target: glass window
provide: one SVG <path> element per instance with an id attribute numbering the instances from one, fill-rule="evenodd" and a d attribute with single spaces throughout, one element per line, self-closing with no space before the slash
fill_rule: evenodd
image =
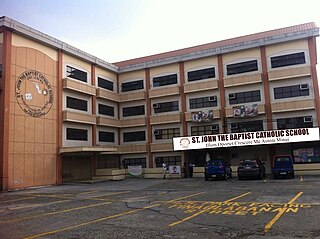
<path id="1" fill-rule="evenodd" d="M 86 72 L 75 68 L 67 65 L 66 70 L 67 74 L 67 78 L 68 77 L 84 82 L 87 82 L 87 74 Z"/>
<path id="2" fill-rule="evenodd" d="M 287 118 L 277 119 L 277 128 L 280 129 L 285 129 L 304 128 L 311 128 L 313 127 L 313 123 L 312 116 L 307 116 L 303 117 L 299 117 Z"/>
<path id="3" fill-rule="evenodd" d="M 215 125 L 209 125 L 193 126 L 191 128 L 191 135 L 194 136 L 209 135 L 214 134 L 218 134 L 219 132 L 219 125 L 217 124 L 213 124 Z"/>
<path id="4" fill-rule="evenodd" d="M 261 120 L 257 121 L 251 121 L 245 122 L 231 123 L 231 131 L 232 133 L 247 132 L 263 131 L 263 121 Z"/>
<path id="5" fill-rule="evenodd" d="M 66 131 L 67 131 L 67 135 L 66 136 L 67 140 L 72 140 L 83 141 L 87 141 L 88 139 L 88 130 L 82 129 L 71 128 L 67 128 Z"/>
<path id="6" fill-rule="evenodd" d="M 179 137 L 180 135 L 180 129 L 178 128 L 172 128 L 168 129 L 157 129 L 154 131 L 155 139 L 157 140 L 168 139 L 172 139 L 174 137 Z"/>
<path id="7" fill-rule="evenodd" d="M 250 60 L 252 61 L 248 61 L 232 64 L 227 65 L 227 75 L 231 75 L 243 73 L 255 71 L 259 70 L 258 69 L 258 64 L 257 60 Z"/>
<path id="8" fill-rule="evenodd" d="M 304 84 L 300 85 L 296 85 L 280 87 L 274 88 L 274 98 L 277 99 L 289 98 L 303 96 L 308 96 L 309 94 L 309 89 L 308 84 Z"/>
<path id="9" fill-rule="evenodd" d="M 190 109 L 205 108 L 217 106 L 217 103 L 216 96 L 212 96 L 214 97 L 205 97 L 189 99 Z"/>
<path id="10" fill-rule="evenodd" d="M 254 90 L 256 91 L 241 92 L 229 94 L 229 103 L 230 105 L 235 104 L 248 103 L 252 102 L 256 102 L 261 101 L 260 90 Z"/>
<path id="11" fill-rule="evenodd" d="M 122 161 L 123 166 L 126 170 L 128 167 L 129 166 L 140 166 L 141 164 L 142 168 L 146 168 L 146 158 L 144 157 L 140 157 L 142 158 L 124 158 Z"/>
<path id="12" fill-rule="evenodd" d="M 145 133 L 145 131 L 136 131 L 134 132 L 124 132 L 123 135 L 123 141 L 126 142 L 144 141 L 146 140 Z"/>
<path id="13" fill-rule="evenodd" d="M 168 85 L 177 84 L 177 74 L 173 74 L 169 75 L 157 77 L 154 77 L 153 80 L 153 87 L 158 87 Z"/>
<path id="14" fill-rule="evenodd" d="M 213 66 L 212 68 L 208 68 L 199 70 L 191 71 L 187 73 L 188 80 L 189 82 L 201 80 L 212 78 L 216 77 L 215 76 L 215 69 Z"/>
<path id="15" fill-rule="evenodd" d="M 163 162 L 164 163 L 168 166 L 173 165 L 180 165 L 181 167 L 181 157 L 179 156 L 167 156 L 165 157 L 156 157 L 155 159 L 156 167 L 162 167 Z"/>
<path id="16" fill-rule="evenodd" d="M 67 97 L 67 103 L 66 107 L 69 108 L 83 111 L 87 111 L 87 101 L 85 100 L 75 98 L 68 96 Z"/>
<path id="17" fill-rule="evenodd" d="M 143 80 L 137 80 L 139 81 L 134 81 L 123 83 L 121 85 L 121 92 L 136 91 L 134 90 L 144 89 Z"/>
<path id="18" fill-rule="evenodd" d="M 114 90 L 114 84 L 113 82 L 106 79 L 104 79 L 100 77 L 98 77 L 98 86 L 105 89 L 112 91 Z"/>
<path id="19" fill-rule="evenodd" d="M 271 57 L 271 67 L 274 68 L 282 67 L 287 66 L 293 65 L 304 64 L 306 63 L 305 57 L 305 53 L 303 52 L 298 52 L 300 53 L 289 54 L 273 57 Z"/>
<path id="20" fill-rule="evenodd" d="M 99 142 L 110 142 L 114 143 L 115 141 L 115 133 L 113 132 L 101 131 L 100 130 L 98 134 L 99 140 Z"/>
<path id="21" fill-rule="evenodd" d="M 155 113 L 162 113 L 166 112 L 179 111 L 179 102 L 177 101 L 173 101 L 175 102 L 166 102 L 153 104 L 154 112 Z"/>
<path id="22" fill-rule="evenodd" d="M 114 116 L 114 107 L 102 104 L 98 104 L 98 113 L 103 115 Z"/>
<path id="23" fill-rule="evenodd" d="M 135 116 L 140 115 L 145 115 L 145 109 L 144 105 L 140 105 L 142 106 L 125 107 L 123 109 L 123 117 Z"/>

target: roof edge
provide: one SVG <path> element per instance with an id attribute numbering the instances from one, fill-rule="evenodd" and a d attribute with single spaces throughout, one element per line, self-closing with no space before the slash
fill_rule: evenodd
<path id="1" fill-rule="evenodd" d="M 252 34 L 204 44 L 161 53 L 127 60 L 114 63 L 113 64 L 119 66 L 119 72 L 123 72 L 165 64 L 176 63 L 176 62 L 190 60 L 202 57 L 212 56 L 214 55 L 256 47 L 278 43 L 310 37 L 315 37 L 319 36 L 319 29 L 313 21 L 309 23 L 301 24 Z"/>
<path id="2" fill-rule="evenodd" d="M 61 50 L 69 54 L 82 59 L 88 62 L 95 64 L 104 68 L 112 71 L 118 73 L 118 67 L 112 64 L 92 55 L 81 50 L 68 44 L 46 34 L 28 26 L 3 15 L 0 19 L 0 27 L 5 27 L 20 35 L 26 36 L 36 41 L 44 44 L 57 50 Z"/>

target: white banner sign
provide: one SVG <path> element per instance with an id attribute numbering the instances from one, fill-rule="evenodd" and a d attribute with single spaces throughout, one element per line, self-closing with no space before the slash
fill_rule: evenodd
<path id="1" fill-rule="evenodd" d="M 169 166 L 169 174 L 174 175 L 180 175 L 181 173 L 181 167 L 179 166 L 172 165 L 174 166 Z"/>
<path id="2" fill-rule="evenodd" d="M 142 173 L 142 167 L 141 165 L 139 166 L 128 166 L 128 173 L 134 176 L 140 176 Z"/>
<path id="3" fill-rule="evenodd" d="M 307 128 L 291 129 L 277 130 L 265 131 L 251 132 L 233 133 L 227 134 L 205 135 L 201 136 L 179 137 L 173 139 L 174 150 L 204 149 L 209 148 L 233 147 L 244 146 L 261 145 L 268 144 L 289 143 L 296 142 L 315 141 L 319 141 L 319 127 L 315 128 Z"/>

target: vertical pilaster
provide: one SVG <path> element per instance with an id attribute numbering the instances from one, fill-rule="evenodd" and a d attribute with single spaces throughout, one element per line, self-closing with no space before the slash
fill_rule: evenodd
<path id="1" fill-rule="evenodd" d="M 93 124 L 92 127 L 92 146 L 96 146 L 97 142 L 97 129 L 96 124 Z M 91 82 L 92 86 L 96 86 L 96 73 L 95 75 L 96 66 L 93 64 L 91 64 Z M 97 157 L 96 153 L 94 153 L 92 159 L 92 175 L 94 176 L 96 175 L 97 163 Z M 96 95 L 93 95 L 92 98 L 92 115 L 96 116 Z"/>
<path id="2" fill-rule="evenodd" d="M 184 92 L 185 79 L 184 66 L 184 62 L 179 62 L 179 66 L 180 84 L 180 90 L 181 108 L 181 113 L 182 131 L 182 136 L 186 136 L 188 135 L 188 131 L 186 117 L 186 95 Z M 188 151 L 184 151 L 184 161 L 188 166 L 189 162 L 189 156 Z"/>
<path id="3" fill-rule="evenodd" d="M 270 96 L 269 83 L 268 75 L 267 62 L 266 51 L 265 46 L 261 46 L 260 48 L 261 62 L 262 68 L 262 72 L 261 76 L 263 85 L 265 100 L 265 111 L 267 122 L 267 130 L 271 130 L 273 129 L 272 120 L 272 113 Z"/>
<path id="4" fill-rule="evenodd" d="M 95 66 L 93 63 L 91 66 L 91 82 L 92 86 L 94 86 L 96 85 L 95 72 Z M 93 124 L 92 127 L 92 146 L 96 146 L 96 124 Z M 92 115 L 96 116 L 96 95 L 93 95 L 92 98 Z"/>
<path id="5" fill-rule="evenodd" d="M 57 140 L 58 144 L 57 150 L 56 171 L 56 181 L 57 185 L 62 184 L 62 157 L 59 152 L 62 147 L 62 135 L 63 130 L 62 113 L 62 94 L 63 88 L 62 88 L 63 68 L 63 54 L 62 50 L 58 50 L 58 58 L 57 67 L 58 71 L 57 78 L 57 99 L 58 107 L 57 105 L 58 123 L 58 127 Z"/>
<path id="6" fill-rule="evenodd" d="M 153 156 L 151 151 L 152 135 L 152 127 L 150 123 L 151 111 L 151 99 L 149 98 L 150 84 L 150 69 L 146 67 L 145 72 L 146 91 L 146 110 L 147 116 L 146 120 L 147 130 L 147 151 L 149 168 L 153 168 Z"/>
<path id="7" fill-rule="evenodd" d="M 10 120 L 9 116 L 10 110 L 10 95 L 11 61 L 12 39 L 12 31 L 5 30 L 3 34 L 3 70 L 2 79 L 0 82 L 0 87 L 1 91 L 0 96 L 0 106 L 1 104 L 0 111 L 0 176 L 1 180 L 0 191 L 8 191 L 8 169 L 9 147 L 9 124 Z"/>
<path id="8" fill-rule="evenodd" d="M 180 90 L 181 108 L 181 114 L 182 114 L 181 118 L 182 124 L 183 136 L 187 136 L 188 135 L 187 128 L 186 115 L 185 117 L 186 109 L 186 96 L 184 92 L 185 77 L 184 70 L 184 62 L 179 62 L 180 83 Z"/>
<path id="9" fill-rule="evenodd" d="M 220 97 L 220 116 L 222 124 L 222 133 L 226 133 L 227 131 L 227 122 L 226 113 L 225 106 L 226 108 L 225 97 L 224 83 L 223 74 L 223 62 L 222 55 L 220 54 L 216 57 L 218 57 L 218 85 Z"/>
<path id="10" fill-rule="evenodd" d="M 319 92 L 319 88 L 317 75 L 316 66 L 317 62 L 316 49 L 316 41 L 315 37 L 310 37 L 312 38 L 308 38 L 308 45 L 310 58 L 311 72 L 311 76 L 313 84 L 314 93 L 315 99 L 315 108 L 317 116 L 317 125 L 319 128 L 320 124 L 320 109 Z"/>
<path id="11" fill-rule="evenodd" d="M 119 74 L 117 74 L 117 80 L 116 85 L 117 83 L 117 90 L 116 92 L 119 96 L 120 92 L 120 87 L 119 78 Z M 120 102 L 117 102 L 117 118 L 120 122 Z M 121 134 L 120 136 L 121 132 L 120 127 L 118 127 L 118 144 L 120 147 L 121 141 Z"/>

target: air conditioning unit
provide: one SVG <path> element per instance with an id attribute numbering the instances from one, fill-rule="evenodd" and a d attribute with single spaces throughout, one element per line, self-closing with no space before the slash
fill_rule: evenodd
<path id="1" fill-rule="evenodd" d="M 215 96 L 209 96 L 208 99 L 208 101 L 216 101 L 217 99 L 217 97 Z"/>
<path id="2" fill-rule="evenodd" d="M 307 84 L 301 84 L 300 86 L 300 90 L 305 90 L 309 89 L 309 85 Z"/>
<path id="3" fill-rule="evenodd" d="M 154 130 L 154 135 L 159 135 L 160 134 L 160 130 Z"/>
<path id="4" fill-rule="evenodd" d="M 211 125 L 211 130 L 215 130 L 213 131 L 219 130 L 219 125 L 217 124 L 213 125 Z"/>
<path id="5" fill-rule="evenodd" d="M 228 97 L 230 99 L 235 99 L 236 97 L 234 93 L 230 93 Z"/>
<path id="6" fill-rule="evenodd" d="M 238 124 L 236 123 L 231 123 L 231 129 L 238 129 Z"/>
<path id="7" fill-rule="evenodd" d="M 312 118 L 312 116 L 306 116 L 308 117 L 303 117 L 304 124 L 305 123 L 309 123 L 313 121 Z"/>
<path id="8" fill-rule="evenodd" d="M 160 107 L 159 103 L 155 103 L 154 105 L 153 103 L 153 108 L 156 109 L 156 108 L 160 108 Z"/>

